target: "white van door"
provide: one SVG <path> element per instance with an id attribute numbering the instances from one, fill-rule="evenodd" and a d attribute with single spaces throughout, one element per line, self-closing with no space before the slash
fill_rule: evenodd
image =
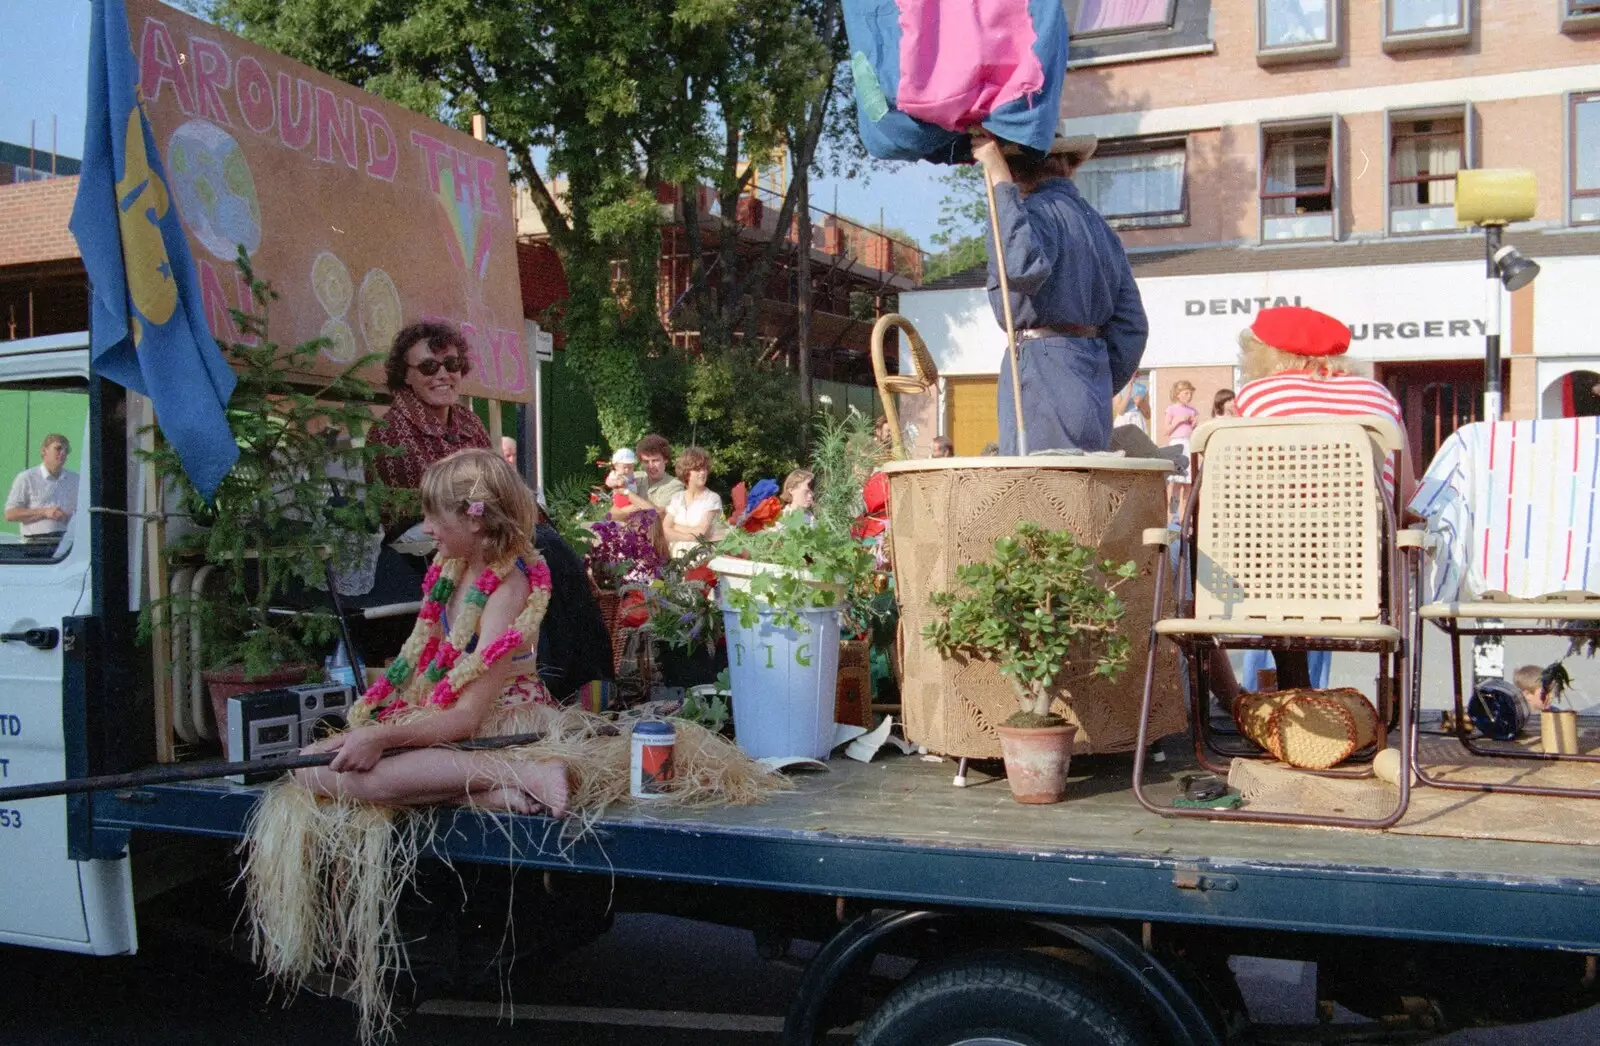
<path id="1" fill-rule="evenodd" d="M 5 520 L 0 525 L 0 786 L 60 780 L 66 776 L 66 738 L 63 714 L 62 618 L 90 611 L 90 580 L 87 352 L 75 343 L 45 338 L 11 343 L 0 355 L 0 482 L 7 490 Z M 134 947 L 129 860 L 79 862 L 68 859 L 66 799 L 56 796 L 0 805 L 0 942 L 102 954 L 124 953 Z"/>

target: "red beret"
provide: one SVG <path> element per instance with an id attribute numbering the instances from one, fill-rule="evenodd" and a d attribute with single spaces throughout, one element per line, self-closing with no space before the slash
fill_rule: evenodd
<path id="1" fill-rule="evenodd" d="M 1351 337 L 1348 327 L 1333 317 L 1313 309 L 1297 306 L 1283 306 L 1260 311 L 1250 329 L 1257 339 L 1275 349 L 1299 356 L 1325 356 L 1342 354 L 1348 349 Z"/>

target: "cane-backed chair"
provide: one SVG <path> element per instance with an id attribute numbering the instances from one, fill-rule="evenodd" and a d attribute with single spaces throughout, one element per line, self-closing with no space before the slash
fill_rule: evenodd
<path id="1" fill-rule="evenodd" d="M 1174 808 L 1157 805 L 1145 791 L 1144 774 L 1158 642 L 1177 643 L 1188 667 L 1192 731 L 1197 759 L 1210 770 L 1227 771 L 1212 755 L 1247 757 L 1246 750 L 1222 751 L 1209 736 L 1209 656 L 1218 649 L 1341 650 L 1376 654 L 1380 663 L 1379 720 L 1387 724 L 1393 680 L 1400 679 L 1399 719 L 1402 736 L 1410 734 L 1410 675 L 1400 670 L 1405 654 L 1406 597 L 1396 559 L 1394 494 L 1383 474 L 1387 463 L 1398 475 L 1405 439 L 1394 422 L 1378 417 L 1308 416 L 1282 419 L 1219 419 L 1198 427 L 1190 441 L 1194 491 L 1180 528 L 1176 612 L 1168 613 L 1168 556 L 1160 556 L 1133 785 L 1138 802 L 1159 815 L 1372 828 L 1386 827 L 1401 818 L 1409 801 L 1410 756 L 1402 747 L 1398 800 L 1392 813 L 1377 819 L 1260 811 Z M 1175 535 L 1166 528 L 1145 531 L 1146 544 L 1168 546 Z M 1350 770 L 1324 773 L 1353 776 Z"/>

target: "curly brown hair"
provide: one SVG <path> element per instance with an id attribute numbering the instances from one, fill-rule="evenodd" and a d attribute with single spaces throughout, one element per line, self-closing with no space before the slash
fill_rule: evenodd
<path id="1" fill-rule="evenodd" d="M 641 460 L 647 455 L 660 457 L 666 460 L 671 460 L 671 449 L 670 444 L 663 436 L 656 434 L 648 434 L 638 441 L 635 447 L 635 452 Z"/>
<path id="2" fill-rule="evenodd" d="M 469 365 L 469 369 L 461 372 L 464 377 L 470 370 L 469 346 L 459 329 L 449 324 L 429 321 L 411 324 L 403 328 L 396 334 L 386 362 L 386 384 L 391 391 L 406 387 L 409 367 L 405 357 L 416 343 L 426 341 L 432 354 L 443 355 L 453 348 Z"/>
<path id="3" fill-rule="evenodd" d="M 705 469 L 709 473 L 711 466 L 711 460 L 709 454 L 703 449 L 697 446 L 691 446 L 684 449 L 678 456 L 674 464 L 674 473 L 680 481 L 687 483 L 690 473 L 697 469 Z"/>

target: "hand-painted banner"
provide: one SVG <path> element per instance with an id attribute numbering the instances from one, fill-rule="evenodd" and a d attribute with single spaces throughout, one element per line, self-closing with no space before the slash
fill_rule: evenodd
<path id="1" fill-rule="evenodd" d="M 271 336 L 288 344 L 327 336 L 315 373 L 330 375 L 364 353 L 386 353 L 399 327 L 425 318 L 447 321 L 463 329 L 476 361 L 464 392 L 523 402 L 531 397 L 516 258 L 513 204 L 504 151 L 240 39 L 154 0 L 128 0 L 129 34 L 139 65 L 139 87 L 167 173 L 173 199 L 194 250 L 207 320 L 219 342 L 238 340 L 228 309 L 248 305 L 248 292 L 234 264 L 239 244 L 248 249 L 259 275 L 282 296 L 270 309 Z M 371 381 L 382 382 L 381 365 L 368 372 Z"/>

